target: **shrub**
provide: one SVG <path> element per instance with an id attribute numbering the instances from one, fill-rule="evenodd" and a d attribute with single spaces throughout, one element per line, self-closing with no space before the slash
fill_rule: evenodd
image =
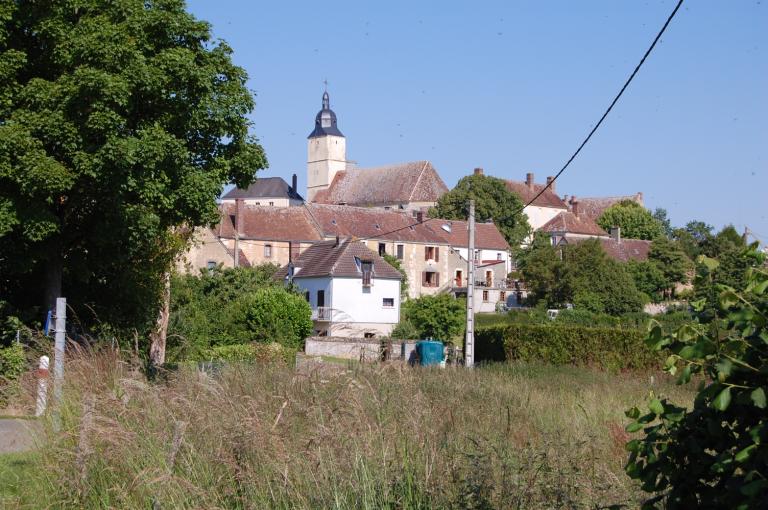
<path id="1" fill-rule="evenodd" d="M 626 469 L 630 477 L 641 481 L 643 490 L 656 494 L 643 507 L 679 509 L 707 507 L 744 509 L 763 508 L 768 500 L 768 427 L 766 394 L 768 390 L 768 331 L 766 325 L 768 314 L 768 270 L 758 268 L 765 258 L 755 250 L 745 255 L 758 266 L 746 272 L 744 288 L 738 291 L 721 285 L 716 315 L 710 324 L 691 323 L 682 326 L 674 333 L 665 335 L 659 325 L 648 336 L 648 345 L 671 352 L 664 367 L 672 376 L 679 373 L 678 384 L 687 384 L 697 374 L 704 376 L 692 409 L 681 407 L 664 398 L 652 396 L 648 406 L 649 412 L 643 415 L 635 406 L 626 415 L 634 421 L 625 428 L 630 433 L 643 431 L 644 436 L 626 443 L 630 456 Z M 701 314 L 711 315 L 710 302 L 705 298 L 695 305 Z M 717 261 L 708 259 L 708 270 L 717 270 Z"/>
<path id="2" fill-rule="evenodd" d="M 215 346 L 205 350 L 198 355 L 196 361 L 250 362 L 274 362 L 281 361 L 292 365 L 295 360 L 296 350 L 285 347 L 277 343 L 271 343 L 267 344 L 259 343 L 249 343 L 247 344 L 239 344 Z"/>
<path id="3" fill-rule="evenodd" d="M 4 380 L 9 381 L 14 381 L 25 371 L 27 364 L 26 356 L 23 346 L 18 343 L 13 343 L 9 346 L 4 348 L 0 348 L 0 383 Z"/>
<path id="4" fill-rule="evenodd" d="M 446 294 L 433 296 L 424 296 L 420 298 L 406 301 L 402 306 L 404 319 L 411 322 L 417 331 L 419 339 L 431 337 L 447 342 L 457 337 L 465 330 L 465 301 L 461 299 L 456 299 Z"/>
<path id="5" fill-rule="evenodd" d="M 573 364 L 578 365 L 597 365 L 609 369 L 646 368 L 658 362 L 658 356 L 643 342 L 645 335 L 642 331 L 614 328 L 596 328 L 576 326 L 522 324 L 512 324 L 504 327 L 479 328 L 476 334 L 476 360 L 481 361 L 502 361 L 506 360 L 541 361 L 557 365 Z"/>

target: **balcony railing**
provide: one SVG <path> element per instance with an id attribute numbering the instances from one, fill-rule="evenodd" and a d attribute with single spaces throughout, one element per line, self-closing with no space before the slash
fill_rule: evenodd
<path id="1" fill-rule="evenodd" d="M 328 307 L 317 307 L 313 309 L 311 318 L 315 321 L 330 321 L 332 318 L 332 308 Z"/>

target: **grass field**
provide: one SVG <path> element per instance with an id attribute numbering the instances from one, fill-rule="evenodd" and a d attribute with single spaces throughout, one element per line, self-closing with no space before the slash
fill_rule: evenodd
<path id="1" fill-rule="evenodd" d="M 335 373 L 300 374 L 284 366 L 232 366 L 215 378 L 191 371 L 172 374 L 165 383 L 149 385 L 122 363 L 108 357 L 71 362 L 62 433 L 50 434 L 45 456 L 22 461 L 18 469 L 29 481 L 21 486 L 3 483 L 0 492 L 15 507 L 98 508 L 333 508 L 341 509 L 408 508 L 593 508 L 623 503 L 635 508 L 643 495 L 624 473 L 625 409 L 644 400 L 651 389 L 687 404 L 693 395 L 656 375 L 632 373 L 613 374 L 582 368 L 516 364 L 463 369 L 414 369 L 398 365 L 356 365 Z M 2 469 L 16 471 L 10 459 Z"/>

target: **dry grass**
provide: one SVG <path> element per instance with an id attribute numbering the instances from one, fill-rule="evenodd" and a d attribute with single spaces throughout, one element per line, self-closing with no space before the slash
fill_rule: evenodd
<path id="1" fill-rule="evenodd" d="M 40 456 L 33 477 L 14 501 L 19 507 L 90 508 L 309 508 L 592 508 L 614 504 L 636 505 L 642 494 L 623 473 L 624 409 L 642 401 L 652 385 L 647 375 L 630 374 L 613 375 L 588 369 L 524 365 L 492 366 L 475 369 L 413 369 L 402 366 L 355 366 L 342 372 L 302 374 L 282 366 L 233 366 L 214 377 L 190 369 L 174 373 L 162 384 L 148 384 L 139 373 L 109 354 L 76 359 L 69 364 L 62 432 L 48 431 L 44 455 Z M 685 403 L 691 395 L 665 382 L 655 389 Z"/>

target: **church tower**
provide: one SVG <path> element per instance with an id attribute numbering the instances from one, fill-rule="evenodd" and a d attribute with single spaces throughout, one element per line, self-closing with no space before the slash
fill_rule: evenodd
<path id="1" fill-rule="evenodd" d="M 322 108 L 316 116 L 314 129 L 308 137 L 307 191 L 307 200 L 312 203 L 317 192 L 329 187 L 337 172 L 346 168 L 346 139 L 337 127 L 337 121 L 335 113 L 330 109 L 329 95 L 327 91 L 323 93 Z"/>

